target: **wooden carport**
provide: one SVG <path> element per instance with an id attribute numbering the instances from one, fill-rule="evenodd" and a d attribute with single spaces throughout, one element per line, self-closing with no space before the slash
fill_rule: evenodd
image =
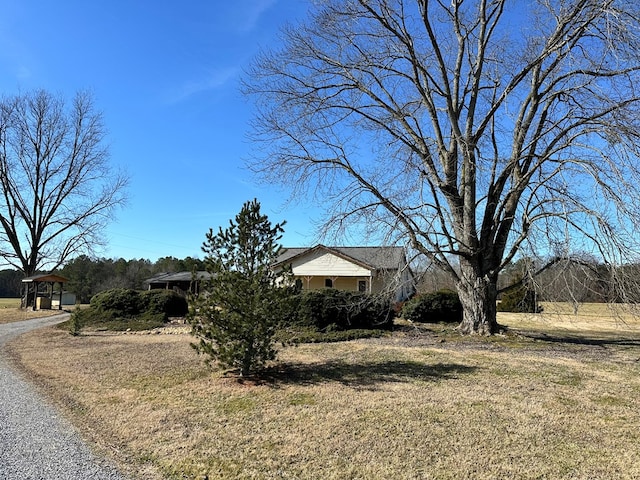
<path id="1" fill-rule="evenodd" d="M 24 278 L 22 281 L 25 287 L 23 297 L 23 304 L 25 308 L 29 307 L 31 302 L 34 311 L 38 309 L 51 309 L 51 301 L 53 296 L 54 286 L 57 282 L 60 284 L 60 299 L 58 309 L 62 310 L 62 299 L 63 285 L 68 282 L 68 279 L 55 274 L 42 274 Z M 51 296 L 45 297 L 38 297 L 39 286 L 44 283 L 48 286 L 47 293 Z M 47 307 L 47 303 L 42 301 L 38 305 L 38 298 L 48 298 L 49 302 Z"/>

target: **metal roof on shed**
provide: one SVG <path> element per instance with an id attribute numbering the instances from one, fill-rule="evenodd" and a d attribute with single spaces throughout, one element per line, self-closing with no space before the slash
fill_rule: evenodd
<path id="1" fill-rule="evenodd" d="M 28 277 L 23 278 L 22 281 L 24 283 L 54 282 L 65 283 L 70 281 L 66 278 L 56 274 L 39 274 L 41 275 L 36 275 Z"/>
<path id="2" fill-rule="evenodd" d="M 156 276 L 145 281 L 145 283 L 150 284 L 160 283 L 179 282 L 189 282 L 193 280 L 193 272 L 187 271 L 174 273 L 170 272 L 157 275 Z M 196 280 L 209 280 L 212 275 L 205 271 L 197 271 L 196 274 Z"/>

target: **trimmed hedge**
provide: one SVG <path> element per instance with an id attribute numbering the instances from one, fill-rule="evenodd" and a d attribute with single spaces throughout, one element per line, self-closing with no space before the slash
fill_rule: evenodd
<path id="1" fill-rule="evenodd" d="M 390 300 L 380 296 L 330 289 L 304 291 L 296 297 L 297 307 L 297 313 L 294 321 L 297 325 L 311 327 L 323 332 L 332 331 L 339 331 L 355 329 L 381 329 L 390 330 L 393 325 L 394 312 Z"/>
<path id="2" fill-rule="evenodd" d="M 402 316 L 407 320 L 420 323 L 459 323 L 462 321 L 463 313 L 462 305 L 456 292 L 449 290 L 442 290 L 426 294 L 415 297 L 403 305 Z"/>
<path id="3" fill-rule="evenodd" d="M 101 330 L 120 331 L 130 330 L 134 331 L 149 330 L 163 326 L 166 320 L 164 314 L 155 314 L 145 313 L 140 315 L 124 317 L 115 315 L 112 311 L 102 311 L 90 307 L 85 309 L 77 308 L 72 312 L 70 321 L 65 323 L 68 327 L 71 335 L 79 335 L 83 329 L 89 327 Z"/>

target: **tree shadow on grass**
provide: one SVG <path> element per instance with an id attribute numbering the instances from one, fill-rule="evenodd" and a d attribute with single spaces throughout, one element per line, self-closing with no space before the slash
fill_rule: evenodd
<path id="1" fill-rule="evenodd" d="M 597 337 L 578 335 L 566 334 L 549 334 L 542 332 L 526 332 L 518 331 L 519 336 L 538 341 L 546 342 L 554 344 L 565 344 L 585 346 L 606 347 L 620 346 L 627 347 L 640 347 L 640 338 L 633 338 L 621 336 L 607 336 Z"/>
<path id="2" fill-rule="evenodd" d="M 440 363 L 431 365 L 418 362 L 395 360 L 372 362 L 349 363 L 337 360 L 327 362 L 308 364 L 282 364 L 277 367 L 268 370 L 263 377 L 265 381 L 276 386 L 291 384 L 302 385 L 309 385 L 336 382 L 349 387 L 373 389 L 384 383 L 425 381 L 435 381 L 458 378 L 463 375 L 471 374 L 477 368 L 459 364 Z"/>

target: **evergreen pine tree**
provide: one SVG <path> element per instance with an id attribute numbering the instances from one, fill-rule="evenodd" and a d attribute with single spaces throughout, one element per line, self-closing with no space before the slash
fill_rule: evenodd
<path id="1" fill-rule="evenodd" d="M 501 300 L 497 306 L 497 311 L 502 312 L 529 313 L 540 313 L 543 308 L 539 306 L 536 293 L 534 289 L 528 286 L 528 284 L 520 279 L 517 283 L 517 285 L 507 290 L 503 295 Z"/>
<path id="2" fill-rule="evenodd" d="M 200 353 L 206 354 L 225 368 L 237 368 L 243 377 L 264 367 L 267 361 L 275 359 L 274 334 L 291 310 L 287 308 L 290 291 L 287 287 L 290 283 L 290 271 L 274 271 L 272 266 L 282 247 L 278 243 L 281 238 L 284 222 L 273 226 L 266 215 L 261 214 L 259 201 L 255 200 L 244 204 L 240 212 L 225 230 L 221 226 L 216 234 L 210 230 L 203 245 L 205 255 L 205 268 L 211 275 L 211 279 L 204 284 L 198 297 L 194 299 L 189 317 L 193 333 L 200 341 L 192 346 Z"/>

